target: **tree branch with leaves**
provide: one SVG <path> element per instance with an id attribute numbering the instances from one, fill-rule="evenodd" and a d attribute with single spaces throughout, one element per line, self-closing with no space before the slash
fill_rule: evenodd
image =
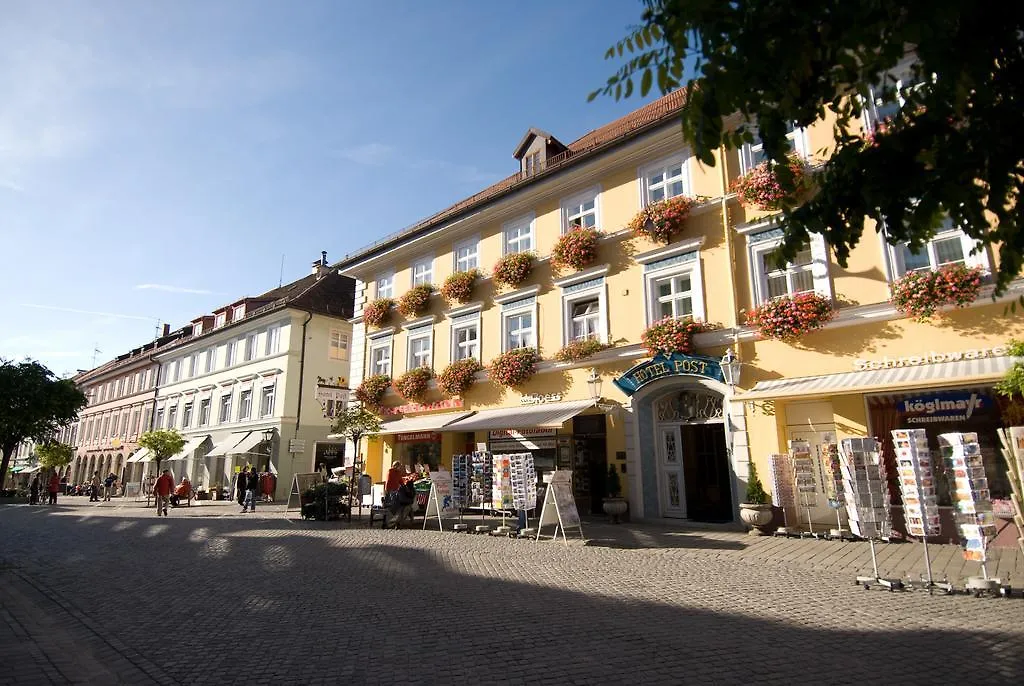
<path id="1" fill-rule="evenodd" d="M 157 464 L 157 472 L 160 472 L 161 463 L 180 452 L 186 443 L 185 439 L 178 431 L 171 429 L 160 429 L 146 432 L 139 437 L 138 444 L 152 453 Z"/>

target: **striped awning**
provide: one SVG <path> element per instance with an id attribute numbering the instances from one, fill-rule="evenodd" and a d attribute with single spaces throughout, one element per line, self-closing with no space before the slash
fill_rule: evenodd
<path id="1" fill-rule="evenodd" d="M 534 406 L 505 408 L 481 411 L 467 418 L 444 426 L 444 431 L 470 431 L 504 429 L 539 428 L 560 428 L 564 422 L 596 404 L 595 400 L 574 401 L 553 403 Z"/>
<path id="2" fill-rule="evenodd" d="M 942 362 L 817 376 L 785 378 L 758 382 L 750 391 L 733 397 L 733 401 L 749 401 L 792 397 L 827 396 L 927 387 L 970 384 L 998 380 L 1017 361 L 1014 357 L 1000 356 Z"/>

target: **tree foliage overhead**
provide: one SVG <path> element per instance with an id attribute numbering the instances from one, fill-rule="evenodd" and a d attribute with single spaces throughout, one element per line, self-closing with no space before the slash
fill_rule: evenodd
<path id="1" fill-rule="evenodd" d="M 641 95 L 656 85 L 663 94 L 681 87 L 690 67 L 695 75 L 685 83 L 688 98 L 681 115 L 683 135 L 702 163 L 714 165 L 713 151 L 720 146 L 736 147 L 753 141 L 755 124 L 769 159 L 782 164 L 789 150 L 785 134 L 790 123 L 805 127 L 829 115 L 834 121 L 835 149 L 816 174 L 817 193 L 803 204 L 783 207 L 784 241 L 779 256 L 791 260 L 813 232 L 823 234 L 842 266 L 862 235 L 868 218 L 884 224 L 887 240 L 894 244 L 906 241 L 916 249 L 930 239 L 945 215 L 981 243 L 998 245 L 1000 264 L 996 287 L 1001 291 L 1021 271 L 1024 248 L 1020 199 L 1024 174 L 1024 3 L 956 0 L 861 1 L 825 0 L 810 4 L 767 0 L 645 0 L 641 24 L 605 55 L 624 64 L 596 94 L 630 97 L 637 77 Z M 868 146 L 860 136 L 863 107 L 880 95 L 883 101 L 902 98 L 902 106 Z M 890 74 L 909 57 L 913 79 L 900 90 Z M 781 164 L 783 185 L 792 182 Z"/>
<path id="2" fill-rule="evenodd" d="M 47 469 L 59 469 L 68 465 L 73 460 L 75 451 L 73 446 L 54 441 L 48 441 L 37 446 L 35 452 L 39 459 L 40 466 Z"/>
<path id="3" fill-rule="evenodd" d="M 157 464 L 157 471 L 159 471 L 161 463 L 181 451 L 186 442 L 185 438 L 177 431 L 173 429 L 160 429 L 146 432 L 141 435 L 138 440 L 139 445 L 151 451 Z"/>
<path id="4" fill-rule="evenodd" d="M 51 439 L 54 434 L 74 421 L 80 409 L 88 403 L 86 397 L 70 379 L 59 379 L 45 366 L 35 361 L 14 362 L 0 359 L 0 449 L 3 455 L 0 465 L 0 474 L 6 474 L 13 454 L 19 444 L 28 439 L 43 442 Z"/>
<path id="5" fill-rule="evenodd" d="M 372 436 L 381 430 L 381 421 L 379 417 L 360 405 L 349 405 L 336 416 L 332 428 L 332 432 L 340 434 L 353 441 L 356 450 L 358 453 L 360 439 L 364 436 Z"/>

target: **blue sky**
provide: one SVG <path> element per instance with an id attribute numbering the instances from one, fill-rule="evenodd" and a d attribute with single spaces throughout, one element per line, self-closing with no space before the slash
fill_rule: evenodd
<path id="1" fill-rule="evenodd" d="M 643 104 L 644 100 L 586 102 L 586 95 L 615 69 L 602 59 L 606 48 L 640 20 L 639 0 L 397 1 L 385 4 L 336 0 L 143 1 L 6 0 L 0 30 L 0 255 L 0 358 L 38 358 L 60 374 L 92 366 L 95 347 L 99 363 L 152 338 L 158 320 L 176 327 L 224 303 L 275 287 L 284 255 L 284 281 L 302 277 L 323 249 L 332 260 L 464 198 L 517 170 L 511 151 L 529 126 L 538 126 L 567 142 Z"/>

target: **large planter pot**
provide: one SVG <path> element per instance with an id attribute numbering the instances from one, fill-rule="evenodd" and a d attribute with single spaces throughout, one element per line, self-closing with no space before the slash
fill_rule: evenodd
<path id="1" fill-rule="evenodd" d="M 773 519 L 772 506 L 770 503 L 762 504 L 740 503 L 740 519 L 749 527 L 751 527 L 750 533 L 754 535 L 766 535 L 770 532 L 768 529 Z"/>
<path id="2" fill-rule="evenodd" d="M 626 513 L 628 505 L 626 499 L 617 497 L 608 497 L 603 500 L 602 506 L 605 513 L 610 516 L 613 524 L 618 524 L 620 516 Z"/>

